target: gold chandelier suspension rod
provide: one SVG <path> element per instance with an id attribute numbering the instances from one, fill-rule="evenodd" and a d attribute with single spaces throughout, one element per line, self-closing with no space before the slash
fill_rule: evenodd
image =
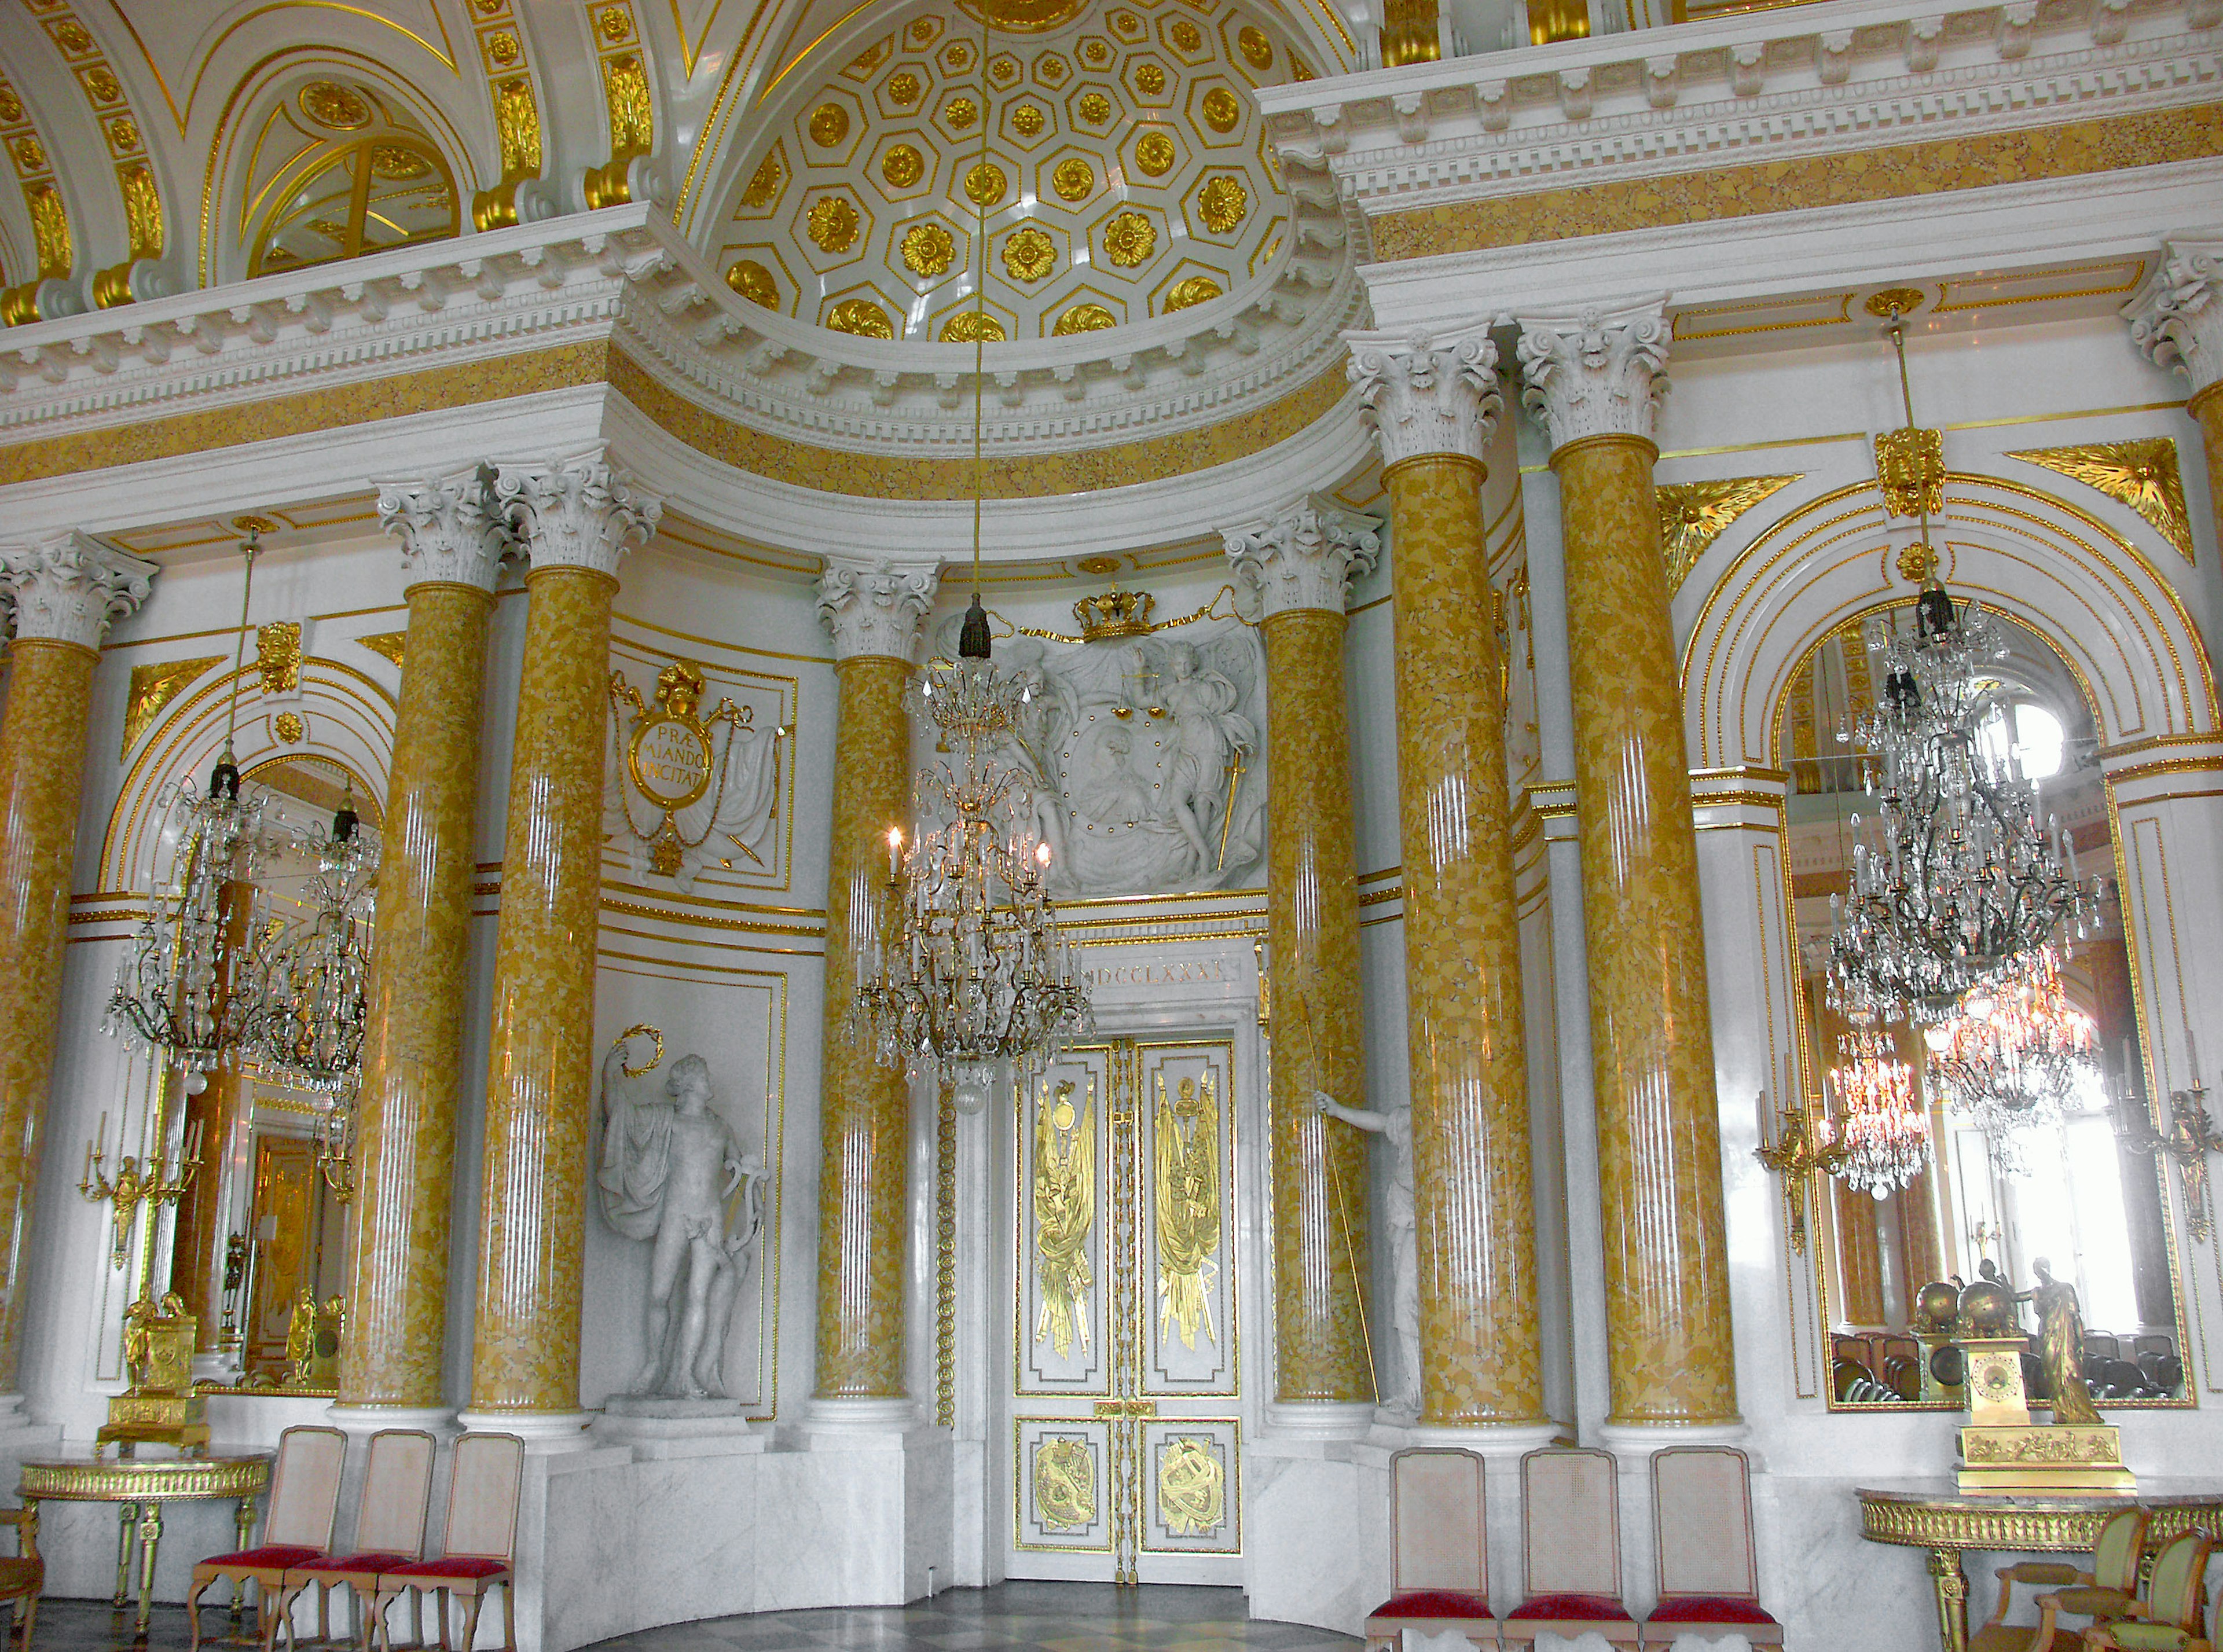
<path id="1" fill-rule="evenodd" d="M 979 601 L 984 487 L 983 426 L 985 393 L 986 287 L 988 278 L 987 204 L 986 185 L 989 159 L 989 136 L 992 125 L 989 87 L 990 26 L 986 4 L 979 0 L 980 45 L 979 61 L 982 138 L 974 186 L 970 189 L 976 204 L 976 248 L 979 267 L 974 305 L 975 388 L 972 476 L 973 506 L 972 605 L 978 607 Z"/>
<path id="2" fill-rule="evenodd" d="M 230 685 L 224 745 L 215 776 L 211 779 L 211 796 L 226 770 L 233 775 L 230 786 L 232 795 L 237 795 L 236 766 L 234 752 L 236 708 L 243 669 L 244 650 L 249 628 L 254 564 L 259 551 L 259 530 L 252 531 L 241 547 L 245 566 L 241 615 L 236 644 L 235 669 Z"/>

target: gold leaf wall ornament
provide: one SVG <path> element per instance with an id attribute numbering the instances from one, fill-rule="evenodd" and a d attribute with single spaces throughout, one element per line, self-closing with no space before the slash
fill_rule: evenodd
<path id="1" fill-rule="evenodd" d="M 1130 210 L 1117 215 L 1105 228 L 1104 242 L 1106 255 L 1116 267 L 1131 269 L 1146 261 L 1156 249 L 1157 236 L 1156 226 L 1149 217 Z"/>
<path id="2" fill-rule="evenodd" d="M 1046 116 L 1039 106 L 1032 103 L 1024 103 L 1012 110 L 1011 116 L 1012 127 L 1022 137 L 1031 137 L 1040 133 L 1046 122 Z"/>
<path id="3" fill-rule="evenodd" d="M 992 208 L 1003 199 L 1007 188 L 1007 178 L 1002 168 L 992 161 L 979 161 L 967 173 L 964 187 L 967 197 L 977 205 Z"/>
<path id="4" fill-rule="evenodd" d="M 33 223 L 35 253 L 41 278 L 66 277 L 72 266 L 73 259 L 67 215 L 59 192 L 54 184 L 47 181 L 25 191 Z"/>
<path id="5" fill-rule="evenodd" d="M 1168 1440 L 1159 1468 L 1159 1507 L 1166 1529 L 1174 1536 L 1206 1536 L 1218 1530 L 1225 1523 L 1225 1471 L 1208 1439 L 1181 1435 Z"/>
<path id="6" fill-rule="evenodd" d="M 1255 26 L 1245 25 L 1237 35 L 1237 47 L 1242 55 L 1253 69 L 1262 72 L 1270 69 L 1274 60 L 1274 49 L 1267 36 Z"/>
<path id="7" fill-rule="evenodd" d="M 891 147 L 882 157 L 881 170 L 883 178 L 891 188 L 906 189 L 916 184 L 924 174 L 923 157 L 912 145 L 899 143 Z"/>
<path id="8" fill-rule="evenodd" d="M 1161 1337 L 1177 1330 L 1186 1348 L 1194 1349 L 1198 1335 L 1216 1346 L 1208 1300 L 1217 1276 L 1216 1253 L 1220 1240 L 1219 1112 L 1212 1074 L 1205 1074 L 1200 1090 L 1193 1076 L 1180 1079 L 1177 1101 L 1169 1102 L 1162 1071 L 1157 1074 L 1154 1131 L 1155 1207 Z"/>
<path id="9" fill-rule="evenodd" d="M 940 223 L 929 221 L 912 225 L 904 234 L 900 243 L 900 254 L 906 267 L 921 277 L 936 277 L 947 272 L 954 261 L 954 240 L 950 231 Z"/>
<path id="10" fill-rule="evenodd" d="M 1166 295 L 1162 306 L 1163 313 L 1171 313 L 1202 304 L 1222 296 L 1223 289 L 1219 281 L 1210 276 L 1199 275 L 1186 279 L 1174 286 Z"/>
<path id="11" fill-rule="evenodd" d="M 627 173 L 632 161 L 653 151 L 654 122 L 652 99 L 629 0 L 618 0 L 598 13 L 595 35 L 611 144 L 610 158 L 604 165 L 586 170 L 582 190 L 590 210 L 631 201 L 632 196 Z"/>
<path id="12" fill-rule="evenodd" d="M 878 305 L 866 299 L 849 299 L 835 305 L 824 323 L 829 330 L 854 336 L 891 340 L 894 337 L 893 325 L 886 311 Z"/>
<path id="13" fill-rule="evenodd" d="M 1657 491 L 1664 560 L 1671 594 L 1677 589 L 1705 551 L 1740 516 L 1798 479 L 1801 474 L 1726 479 L 1720 481 L 1659 485 Z"/>
<path id="14" fill-rule="evenodd" d="M 810 116 L 808 129 L 813 142 L 822 148 L 831 148 L 839 144 L 847 135 L 851 124 L 848 111 L 839 104 L 828 102 L 819 105 Z"/>
<path id="15" fill-rule="evenodd" d="M 1080 121 L 1091 125 L 1101 125 L 1111 118 L 1112 109 L 1109 99 L 1101 93 L 1089 91 L 1081 97 L 1076 107 Z"/>
<path id="16" fill-rule="evenodd" d="M 1095 1209 L 1095 1150 L 1092 1095 L 1075 1111 L 1070 1080 L 1059 1083 L 1054 1100 L 1049 1094 L 1037 1094 L 1034 1189 L 1036 1275 L 1042 1296 L 1034 1341 L 1049 1341 L 1059 1359 L 1068 1357 L 1076 1341 L 1085 1355 L 1090 1347 L 1090 1291 L 1093 1282 L 1086 1248 Z"/>
<path id="17" fill-rule="evenodd" d="M 2006 455 L 2042 467 L 2092 487 L 2130 507 L 2157 530 L 2189 563 L 2195 560 L 2195 541 L 2174 439 L 2163 437 L 2013 452 Z"/>
<path id="18" fill-rule="evenodd" d="M 627 53 L 605 60 L 604 70 L 606 97 L 612 135 L 613 159 L 620 152 L 630 155 L 647 153 L 652 146 L 653 130 L 652 108 L 645 69 L 638 54 Z"/>
<path id="19" fill-rule="evenodd" d="M 1176 49 L 1184 53 L 1195 53 L 1202 44 L 1200 33 L 1194 25 L 1184 18 L 1174 21 L 1168 28 L 1168 37 Z"/>
<path id="20" fill-rule="evenodd" d="M 777 141 L 771 149 L 760 162 L 741 197 L 742 208 L 753 212 L 759 211 L 776 204 L 787 175 L 784 147 Z"/>
<path id="21" fill-rule="evenodd" d="M 908 109 L 916 104 L 923 92 L 923 85 L 916 74 L 905 71 L 891 76 L 885 85 L 889 100 L 898 107 Z"/>
<path id="22" fill-rule="evenodd" d="M 302 624 L 290 621 L 267 624 L 256 628 L 255 666 L 261 692 L 266 694 L 288 694 L 298 692 L 300 682 Z"/>
<path id="23" fill-rule="evenodd" d="M 1035 62 L 1033 72 L 1038 82 L 1053 89 L 1061 85 L 1070 76 L 1070 69 L 1065 60 L 1055 53 L 1049 53 L 1038 58 Z"/>
<path id="24" fill-rule="evenodd" d="M 499 83 L 494 94 L 497 130 L 501 146 L 504 179 L 511 181 L 539 175 L 543 163 L 543 140 L 539 117 L 531 81 L 522 75 Z"/>
<path id="25" fill-rule="evenodd" d="M 1097 1512 L 1094 1463 L 1086 1442 L 1069 1436 L 1054 1436 L 1039 1441 L 1035 1448 L 1034 1488 L 1036 1516 L 1040 1524 L 1049 1531 L 1067 1531 L 1083 1529 L 1094 1522 Z"/>
<path id="26" fill-rule="evenodd" d="M 1888 509 L 1893 515 L 1908 518 L 1943 514 L 1944 469 L 1940 432 L 1932 429 L 1906 428 L 1877 435 L 1874 448 L 1879 481 Z"/>
<path id="27" fill-rule="evenodd" d="M 778 309 L 780 302 L 777 281 L 765 267 L 756 260 L 736 259 L 727 270 L 725 278 L 730 288 L 752 303 L 768 309 Z"/>
<path id="28" fill-rule="evenodd" d="M 822 198 L 811 205 L 806 222 L 807 233 L 822 251 L 835 256 L 847 252 L 854 243 L 861 221 L 856 208 L 842 196 L 831 195 Z"/>
<path id="29" fill-rule="evenodd" d="M 1106 307 L 1099 304 L 1084 302 L 1072 305 L 1061 314 L 1052 330 L 1052 336 L 1067 336 L 1083 332 L 1113 328 L 1118 324 L 1118 317 Z"/>
<path id="30" fill-rule="evenodd" d="M 1249 195 L 1238 178 L 1222 174 L 1206 182 L 1197 198 L 1200 217 L 1207 229 L 1216 235 L 1226 235 L 1237 229 L 1249 214 Z"/>
<path id="31" fill-rule="evenodd" d="M 133 667 L 129 680 L 119 762 L 123 762 L 166 707 L 201 675 L 223 663 L 222 656 L 205 656 Z"/>
<path id="32" fill-rule="evenodd" d="M 1093 170 L 1087 160 L 1074 156 L 1061 162 L 1052 173 L 1053 189 L 1061 200 L 1069 203 L 1076 203 L 1085 198 L 1093 189 L 1095 181 Z"/>
<path id="33" fill-rule="evenodd" d="M 1162 132 L 1150 132 L 1143 135 L 1137 143 L 1135 153 L 1137 168 L 1147 176 L 1154 178 L 1164 175 L 1176 162 L 1178 153 L 1174 141 Z"/>
<path id="34" fill-rule="evenodd" d="M 1234 95 L 1225 87 L 1214 87 L 1206 93 L 1201 103 L 1200 110 L 1206 124 L 1216 132 L 1223 134 L 1231 131 L 1240 120 L 1242 106 Z"/>
<path id="35" fill-rule="evenodd" d="M 942 111 L 942 120 L 951 129 L 961 132 L 969 129 L 979 117 L 978 107 L 971 98 L 960 96 L 949 100 Z"/>
<path id="36" fill-rule="evenodd" d="M 1134 72 L 1134 83 L 1137 90 L 1145 96 L 1155 97 L 1163 92 L 1166 83 L 1165 71 L 1159 65 L 1145 61 L 1137 66 Z"/>
<path id="37" fill-rule="evenodd" d="M 939 341 L 944 342 L 967 343 L 977 342 L 1004 342 L 1006 336 L 1003 323 L 998 317 L 967 309 L 949 318 L 940 330 Z"/>
<path id="38" fill-rule="evenodd" d="M 407 635 L 406 631 L 362 635 L 354 639 L 357 644 L 387 659 L 399 669 L 404 666 Z"/>
<path id="39" fill-rule="evenodd" d="M 1052 272 L 1057 262 L 1056 244 L 1039 229 L 1030 224 L 1022 226 L 1006 239 L 1001 254 L 1007 273 L 1015 280 L 1026 284 L 1038 282 Z"/>

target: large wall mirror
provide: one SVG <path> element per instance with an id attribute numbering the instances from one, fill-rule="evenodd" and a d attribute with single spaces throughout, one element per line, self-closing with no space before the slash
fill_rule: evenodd
<path id="1" fill-rule="evenodd" d="M 199 1127 L 202 1168 L 178 1208 L 173 1283 L 197 1318 L 196 1378 L 205 1385 L 248 1392 L 336 1393 L 351 1266 L 353 1144 L 347 1101 L 302 1087 L 251 1063 L 208 1074 L 204 1086 L 186 1098 L 186 1128 Z M 311 830 L 328 828 L 344 801 L 374 832 L 381 825 L 375 795 L 362 780 L 324 757 L 304 756 L 259 764 L 242 776 L 242 791 L 260 793 L 273 846 L 261 859 L 251 883 L 236 885 L 226 908 L 237 915 L 236 933 L 311 921 L 315 857 L 305 846 Z"/>
<path id="2" fill-rule="evenodd" d="M 2108 879 L 2098 924 L 2058 938 L 2053 979 L 1989 1010 L 2046 1020 L 2058 1077 L 2038 1107 L 1985 1113 L 1963 1105 L 1945 1032 L 1884 1024 L 1864 1054 L 1856 1029 L 1829 1006 L 1825 987 L 1834 895 L 1846 893 L 1856 843 L 1876 813 L 1850 732 L 1875 701 L 1869 644 L 1878 625 L 1911 626 L 1910 605 L 1863 614 L 1823 638 L 1797 670 L 1776 719 L 1778 764 L 1791 775 L 1785 858 L 1800 970 L 1802 1093 L 1810 1115 L 1841 1138 L 1848 1096 L 1862 1085 L 1901 1099 L 1910 1178 L 1878 1194 L 1819 1172 L 1809 1182 L 1808 1243 L 1831 1348 L 1829 1393 L 1833 1408 L 1957 1407 L 1961 1394 L 1939 1377 L 1941 1282 L 1968 1282 L 1993 1268 L 2018 1292 L 2031 1288 L 2040 1263 L 2075 1286 L 2084 1321 L 2086 1379 L 2101 1407 L 2187 1405 L 2184 1316 L 2161 1169 L 2152 1151 L 2144 1027 L 2124 932 L 2113 820 L 2096 757 L 2095 724 L 2083 689 L 2058 652 L 2030 630 L 2000 615 L 2008 656 L 1996 665 L 1999 732 L 2038 788 L 2042 813 L 2064 827 L 2082 873 Z M 2050 1398 L 2034 1358 L 2025 1365 L 2037 1404 Z"/>

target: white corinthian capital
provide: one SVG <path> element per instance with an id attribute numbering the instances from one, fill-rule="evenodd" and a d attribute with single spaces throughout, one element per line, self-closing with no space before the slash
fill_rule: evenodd
<path id="1" fill-rule="evenodd" d="M 2178 368 L 2186 374 L 2195 397 L 2223 381 L 2223 236 L 2201 238 L 2170 237 L 2164 245 L 2164 259 L 2121 313 L 2131 326 L 2134 343 L 2158 366 Z"/>
<path id="2" fill-rule="evenodd" d="M 135 612 L 148 596 L 156 565 L 116 550 L 83 532 L 73 530 L 34 546 L 0 550 L 0 604 L 11 611 L 16 639 L 58 641 L 97 650 L 111 619 Z"/>
<path id="3" fill-rule="evenodd" d="M 866 655 L 908 661 L 913 657 L 922 621 L 931 606 L 940 578 L 936 563 L 899 563 L 886 558 L 828 558 L 820 578 L 816 608 L 821 620 L 833 638 L 836 663 Z"/>
<path id="4" fill-rule="evenodd" d="M 599 446 L 583 454 L 532 468 L 503 467 L 497 486 L 499 496 L 519 530 L 518 537 L 534 568 L 573 568 L 597 572 L 614 579 L 629 548 L 647 542 L 661 516 L 662 499 L 637 489 L 625 472 L 607 462 Z"/>
<path id="5" fill-rule="evenodd" d="M 1484 325 L 1438 336 L 1356 331 L 1342 335 L 1351 352 L 1347 369 L 1351 382 L 1358 387 L 1387 468 L 1416 456 L 1449 454 L 1481 462 L 1503 406 L 1496 382 L 1496 351 Z"/>
<path id="6" fill-rule="evenodd" d="M 463 584 L 489 593 L 494 588 L 502 559 L 516 549 L 517 540 L 506 511 L 496 497 L 493 468 L 482 466 L 421 482 L 388 481 L 377 483 L 377 508 L 381 528 L 400 542 L 406 587 L 426 583 Z"/>
<path id="7" fill-rule="evenodd" d="M 1554 452 L 1573 442 L 1603 435 L 1653 437 L 1656 411 L 1669 388 L 1666 370 L 1669 336 L 1663 296 L 1612 310 L 1590 309 L 1573 316 L 1521 317 L 1517 353 L 1526 381 L 1522 404 L 1546 429 Z"/>
<path id="8" fill-rule="evenodd" d="M 1380 552 L 1379 519 L 1343 509 L 1317 496 L 1300 500 L 1273 517 L 1222 531 L 1225 550 L 1239 575 L 1263 594 L 1264 619 L 1301 609 L 1344 612 L 1351 580 L 1374 568 Z"/>

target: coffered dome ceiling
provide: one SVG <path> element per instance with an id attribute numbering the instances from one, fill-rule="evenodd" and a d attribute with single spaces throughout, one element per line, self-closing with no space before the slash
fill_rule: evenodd
<path id="1" fill-rule="evenodd" d="M 730 286 L 753 304 L 847 334 L 926 342 L 971 342 L 979 255 L 973 239 L 985 207 L 989 259 L 985 330 L 990 341 L 1070 336 L 1163 316 L 1233 293 L 1273 266 L 1289 230 L 1290 207 L 1250 89 L 1310 78 L 1310 67 L 1270 19 L 1223 0 L 992 0 L 985 95 L 977 19 L 952 11 L 914 16 L 869 44 L 842 67 L 779 98 L 740 171 L 716 260 Z"/>

